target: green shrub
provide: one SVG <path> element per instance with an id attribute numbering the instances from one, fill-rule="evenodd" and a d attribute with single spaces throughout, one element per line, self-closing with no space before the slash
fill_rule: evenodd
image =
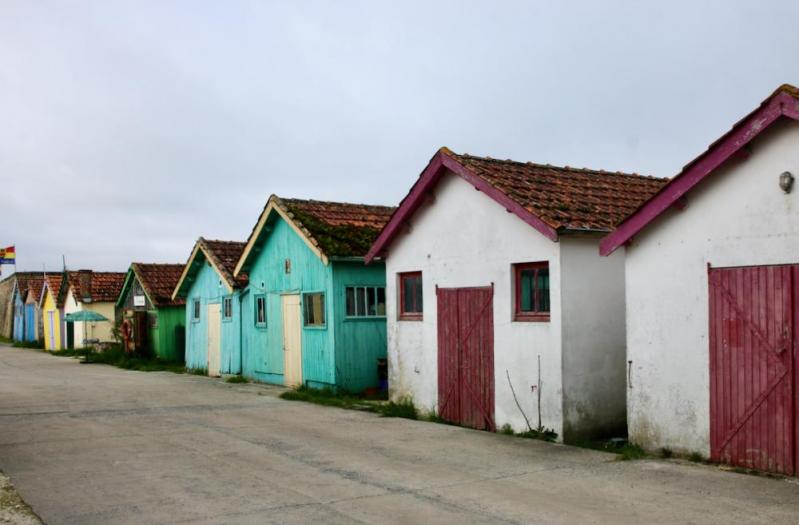
<path id="1" fill-rule="evenodd" d="M 250 382 L 244 377 L 240 375 L 234 375 L 236 376 L 231 376 L 224 380 L 228 383 L 246 383 Z"/>

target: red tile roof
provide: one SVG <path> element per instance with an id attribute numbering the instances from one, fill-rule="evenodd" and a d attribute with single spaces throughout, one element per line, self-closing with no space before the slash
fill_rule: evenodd
<path id="1" fill-rule="evenodd" d="M 75 300 L 81 302 L 87 298 L 94 302 L 116 302 L 123 286 L 126 273 L 122 272 L 96 272 L 91 270 L 67 271 L 67 286 L 72 289 Z M 81 289 L 85 282 L 88 286 L 88 290 Z M 80 279 L 82 275 L 85 279 Z M 66 289 L 64 295 L 66 298 Z"/>
<path id="2" fill-rule="evenodd" d="M 34 272 L 18 271 L 8 277 L 11 279 L 15 279 L 19 290 L 24 299 L 26 293 L 31 289 L 37 302 L 40 297 L 44 281 L 44 275 L 42 271 Z M 61 272 L 47 272 L 48 275 L 61 275 Z"/>
<path id="3" fill-rule="evenodd" d="M 556 166 L 456 154 L 444 147 L 435 154 L 367 253 L 366 258 L 367 263 L 377 257 L 385 256 L 389 245 L 414 213 L 428 198 L 445 173 L 454 173 L 555 242 L 562 233 L 581 231 L 607 232 L 667 183 L 667 179 L 625 173 Z"/>
<path id="4" fill-rule="evenodd" d="M 310 239 L 326 256 L 353 257 L 363 257 L 367 252 L 379 233 L 388 221 L 396 208 L 386 206 L 281 198 L 273 195 L 272 200 L 288 214 Z"/>
<path id="5" fill-rule="evenodd" d="M 185 298 L 179 298 L 172 300 L 171 296 L 182 274 L 185 265 L 179 264 L 133 263 L 131 267 L 139 282 L 150 299 L 157 306 L 180 305 L 185 304 Z"/>
<path id="6" fill-rule="evenodd" d="M 63 301 L 60 295 L 60 290 L 62 282 L 62 273 L 58 273 L 56 274 L 48 274 L 45 279 L 48 288 L 56 303 L 56 306 L 59 307 L 63 306 Z"/>
<path id="7" fill-rule="evenodd" d="M 668 179 L 617 172 L 566 167 L 473 156 L 466 154 L 456 154 L 443 147 L 443 152 L 535 215 L 552 228 L 559 231 L 578 230 L 609 231 L 667 183 Z"/>
<path id="8" fill-rule="evenodd" d="M 240 274 L 236 277 L 233 276 L 236 265 L 246 245 L 244 242 L 215 240 L 207 240 L 201 237 L 198 241 L 206 254 L 220 271 L 227 282 L 233 287 L 243 287 L 247 285 L 248 281 L 247 274 Z"/>
<path id="9" fill-rule="evenodd" d="M 44 278 L 42 274 L 38 274 L 40 276 L 36 277 L 29 278 L 27 283 L 28 289 L 32 296 L 37 303 L 41 297 L 42 289 L 44 285 Z"/>

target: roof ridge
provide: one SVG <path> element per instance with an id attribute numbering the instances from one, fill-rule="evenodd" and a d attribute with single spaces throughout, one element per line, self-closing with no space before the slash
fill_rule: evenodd
<path id="1" fill-rule="evenodd" d="M 275 195 L 273 196 L 282 201 L 294 202 L 315 203 L 322 204 L 343 205 L 386 208 L 395 208 L 395 206 L 380 204 L 372 204 L 352 202 L 322 200 L 287 197 L 282 197 Z"/>
<path id="2" fill-rule="evenodd" d="M 576 173 L 607 175 L 641 178 L 644 179 L 665 180 L 669 177 L 660 177 L 633 172 L 612 171 L 601 169 L 582 167 L 573 167 L 568 165 L 562 166 L 530 161 L 519 161 L 511 159 L 498 159 L 487 156 L 480 156 L 467 153 L 459 154 L 453 152 L 446 147 L 441 148 L 456 159 L 462 158 L 488 162 L 510 164 L 524 166 L 530 166 L 544 169 L 548 169 Z"/>

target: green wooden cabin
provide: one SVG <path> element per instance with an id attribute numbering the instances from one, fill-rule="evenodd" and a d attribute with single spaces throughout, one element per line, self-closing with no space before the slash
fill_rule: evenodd
<path id="1" fill-rule="evenodd" d="M 172 299 L 172 293 L 183 272 L 184 264 L 156 264 L 132 263 L 126 275 L 122 289 L 116 304 L 118 312 L 117 319 L 128 323 L 131 328 L 131 343 L 136 351 L 168 361 L 184 361 L 185 335 L 185 302 L 182 298 Z"/>
<path id="2" fill-rule="evenodd" d="M 235 275 L 249 274 L 249 284 L 241 298 L 242 372 L 246 377 L 265 382 L 295 386 L 328 387 L 356 392 L 379 386 L 378 360 L 385 360 L 387 351 L 385 308 L 385 268 L 380 260 L 364 266 L 364 256 L 394 210 L 390 207 L 278 198 L 273 195 L 269 199 L 252 232 L 235 270 Z"/>

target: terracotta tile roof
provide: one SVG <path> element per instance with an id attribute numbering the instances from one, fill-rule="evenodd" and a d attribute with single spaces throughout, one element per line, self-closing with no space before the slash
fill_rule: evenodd
<path id="1" fill-rule="evenodd" d="M 96 272 L 91 270 L 67 271 L 67 285 L 72 289 L 75 300 L 80 302 L 87 298 L 94 302 L 116 302 L 123 286 L 126 273 L 122 272 Z M 87 291 L 82 288 L 85 284 L 88 288 Z M 66 289 L 64 295 L 66 298 Z"/>
<path id="2" fill-rule="evenodd" d="M 207 240 L 201 237 L 198 242 L 205 253 L 219 269 L 226 281 L 233 287 L 243 287 L 247 285 L 248 281 L 247 274 L 241 273 L 235 278 L 233 274 L 237 263 L 246 245 L 244 242 L 215 240 Z"/>
<path id="3" fill-rule="evenodd" d="M 62 282 L 62 273 L 55 274 L 48 274 L 45 279 L 47 286 L 55 300 L 57 307 L 63 306 L 63 301 L 60 296 L 60 290 Z"/>
<path id="4" fill-rule="evenodd" d="M 39 275 L 35 277 L 28 278 L 27 283 L 27 287 L 32 296 L 37 303 L 41 296 L 43 285 L 44 287 L 44 277 L 40 272 Z"/>
<path id="5" fill-rule="evenodd" d="M 667 183 L 668 179 L 617 172 L 566 167 L 473 156 L 466 154 L 456 154 L 446 148 L 441 148 L 442 152 L 449 156 L 557 231 L 581 230 L 598 231 L 610 231 Z"/>
<path id="6" fill-rule="evenodd" d="M 351 257 L 364 257 L 396 208 L 384 206 L 281 198 L 273 195 L 277 204 L 288 214 L 310 239 L 326 256 Z"/>
<path id="7" fill-rule="evenodd" d="M 180 264 L 133 263 L 131 267 L 139 282 L 144 289 L 151 301 L 157 306 L 180 305 L 185 304 L 185 298 L 177 298 L 173 301 L 171 296 L 182 274 L 185 265 Z"/>

